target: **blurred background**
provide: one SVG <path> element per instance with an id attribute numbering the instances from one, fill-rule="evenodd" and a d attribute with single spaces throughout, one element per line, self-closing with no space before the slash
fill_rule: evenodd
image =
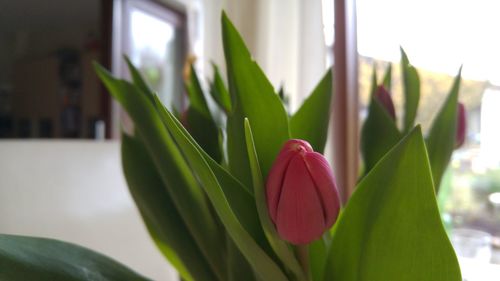
<path id="1" fill-rule="evenodd" d="M 333 53 L 336 26 L 334 0 L 301 1 L 297 0 L 27 0 L 0 0 L 0 232 L 50 237 L 71 241 L 103 252 L 156 280 L 174 280 L 175 275 L 151 242 L 127 190 L 120 166 L 119 137 L 120 128 L 129 126 L 130 122 L 99 82 L 91 66 L 95 60 L 117 75 L 128 78 L 122 55 L 127 54 L 168 107 L 181 111 L 187 107 L 182 74 L 186 59 L 194 59 L 194 65 L 201 78 L 212 77 L 211 61 L 225 69 L 220 30 L 220 12 L 224 9 L 243 35 L 252 54 L 277 89 L 283 85 L 291 111 L 295 111 L 329 66 L 335 63 Z M 422 87 L 418 121 L 426 132 L 445 98 L 459 68 L 463 63 L 463 78 L 459 97 L 467 109 L 467 136 L 465 146 L 455 151 L 438 198 L 444 221 L 461 261 L 464 278 L 468 280 L 491 280 L 500 275 L 500 132 L 500 69 L 499 4 L 490 0 L 356 0 L 356 28 L 349 31 L 357 43 L 358 99 L 359 122 L 366 116 L 371 74 L 374 64 L 380 76 L 389 64 L 393 64 L 393 93 L 397 114 L 402 112 L 402 93 L 399 66 L 399 46 L 404 47 L 412 63 L 419 71 Z"/>

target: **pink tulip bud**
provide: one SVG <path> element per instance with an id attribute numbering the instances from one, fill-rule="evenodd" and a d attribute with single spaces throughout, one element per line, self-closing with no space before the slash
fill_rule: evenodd
<path id="1" fill-rule="evenodd" d="M 340 207 L 340 201 L 334 177 L 331 168 L 323 155 L 314 151 L 307 141 L 293 139 L 286 142 L 277 157 L 270 171 L 266 184 L 267 204 L 271 218 L 274 223 L 281 238 L 294 244 L 307 244 L 317 239 L 335 223 Z"/>
<path id="2" fill-rule="evenodd" d="M 465 140 L 466 130 L 466 113 L 464 105 L 460 102 L 458 103 L 457 116 L 457 126 L 455 142 L 455 148 L 459 148 L 460 147 L 464 144 Z"/>
<path id="3" fill-rule="evenodd" d="M 383 85 L 380 85 L 377 90 L 375 97 L 382 105 L 386 110 L 393 120 L 397 119 L 396 118 L 395 112 L 395 108 L 390 94 L 385 88 Z"/>

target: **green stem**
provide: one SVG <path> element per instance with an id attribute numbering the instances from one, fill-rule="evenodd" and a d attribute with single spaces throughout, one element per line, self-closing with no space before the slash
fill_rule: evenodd
<path id="1" fill-rule="evenodd" d="M 309 253 L 308 246 L 307 244 L 305 245 L 296 245 L 295 248 L 296 255 L 301 266 L 308 280 L 311 280 L 311 277 L 309 269 Z"/>

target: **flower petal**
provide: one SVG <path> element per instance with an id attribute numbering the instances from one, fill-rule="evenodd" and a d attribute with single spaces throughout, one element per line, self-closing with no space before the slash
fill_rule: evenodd
<path id="1" fill-rule="evenodd" d="M 321 201 L 315 188 L 314 183 L 308 171 L 302 154 L 297 154 L 291 160 L 286 173 L 281 194 L 279 201 L 276 220 L 278 232 L 283 239 L 295 244 L 306 244 L 321 237 L 325 230 L 325 223 Z"/>
<path id="2" fill-rule="evenodd" d="M 326 227 L 330 228 L 336 220 L 338 216 L 340 208 L 340 200 L 333 173 L 331 168 L 324 156 L 316 152 L 309 153 L 306 153 L 304 157 L 308 170 L 315 184 L 316 191 L 319 193 L 318 196 L 321 200 L 325 217 Z"/>
<path id="3" fill-rule="evenodd" d="M 278 205 L 278 203 L 282 189 L 283 182 L 286 171 L 287 168 L 291 159 L 295 154 L 295 153 L 288 150 L 282 150 L 279 154 L 274 163 L 269 173 L 266 183 L 266 197 L 268 209 L 271 218 L 273 222 L 276 222 L 276 216 Z"/>
<path id="4" fill-rule="evenodd" d="M 300 151 L 299 147 L 305 149 L 306 152 L 312 152 L 313 150 L 310 144 L 306 141 L 299 139 L 289 139 L 284 145 L 281 151 L 285 150 Z"/>
<path id="5" fill-rule="evenodd" d="M 280 197 L 284 177 L 291 158 L 302 150 L 309 152 L 313 151 L 311 146 L 308 142 L 298 139 L 291 139 L 286 142 L 275 160 L 266 180 L 266 196 L 267 204 L 270 216 L 273 222 L 276 222 L 276 214 L 278 205 L 278 201 Z"/>

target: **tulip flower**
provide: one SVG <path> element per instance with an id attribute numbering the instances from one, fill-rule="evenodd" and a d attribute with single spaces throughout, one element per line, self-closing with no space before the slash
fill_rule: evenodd
<path id="1" fill-rule="evenodd" d="M 332 170 L 323 155 L 314 151 L 308 142 L 301 140 L 293 139 L 286 142 L 277 157 L 270 171 L 266 184 L 267 204 L 271 219 L 274 223 L 281 238 L 297 245 L 309 243 L 317 239 L 335 223 L 340 207 L 340 200 Z"/>
<path id="2" fill-rule="evenodd" d="M 386 110 L 387 112 L 392 118 L 394 120 L 396 119 L 395 110 L 395 108 L 390 94 L 385 88 L 382 84 L 377 89 L 376 94 L 375 92 L 375 97 L 381 104 Z"/>
<path id="3" fill-rule="evenodd" d="M 459 102 L 458 104 L 457 113 L 457 126 L 455 142 L 455 148 L 458 148 L 462 146 L 465 141 L 466 129 L 466 112 L 463 103 Z"/>

